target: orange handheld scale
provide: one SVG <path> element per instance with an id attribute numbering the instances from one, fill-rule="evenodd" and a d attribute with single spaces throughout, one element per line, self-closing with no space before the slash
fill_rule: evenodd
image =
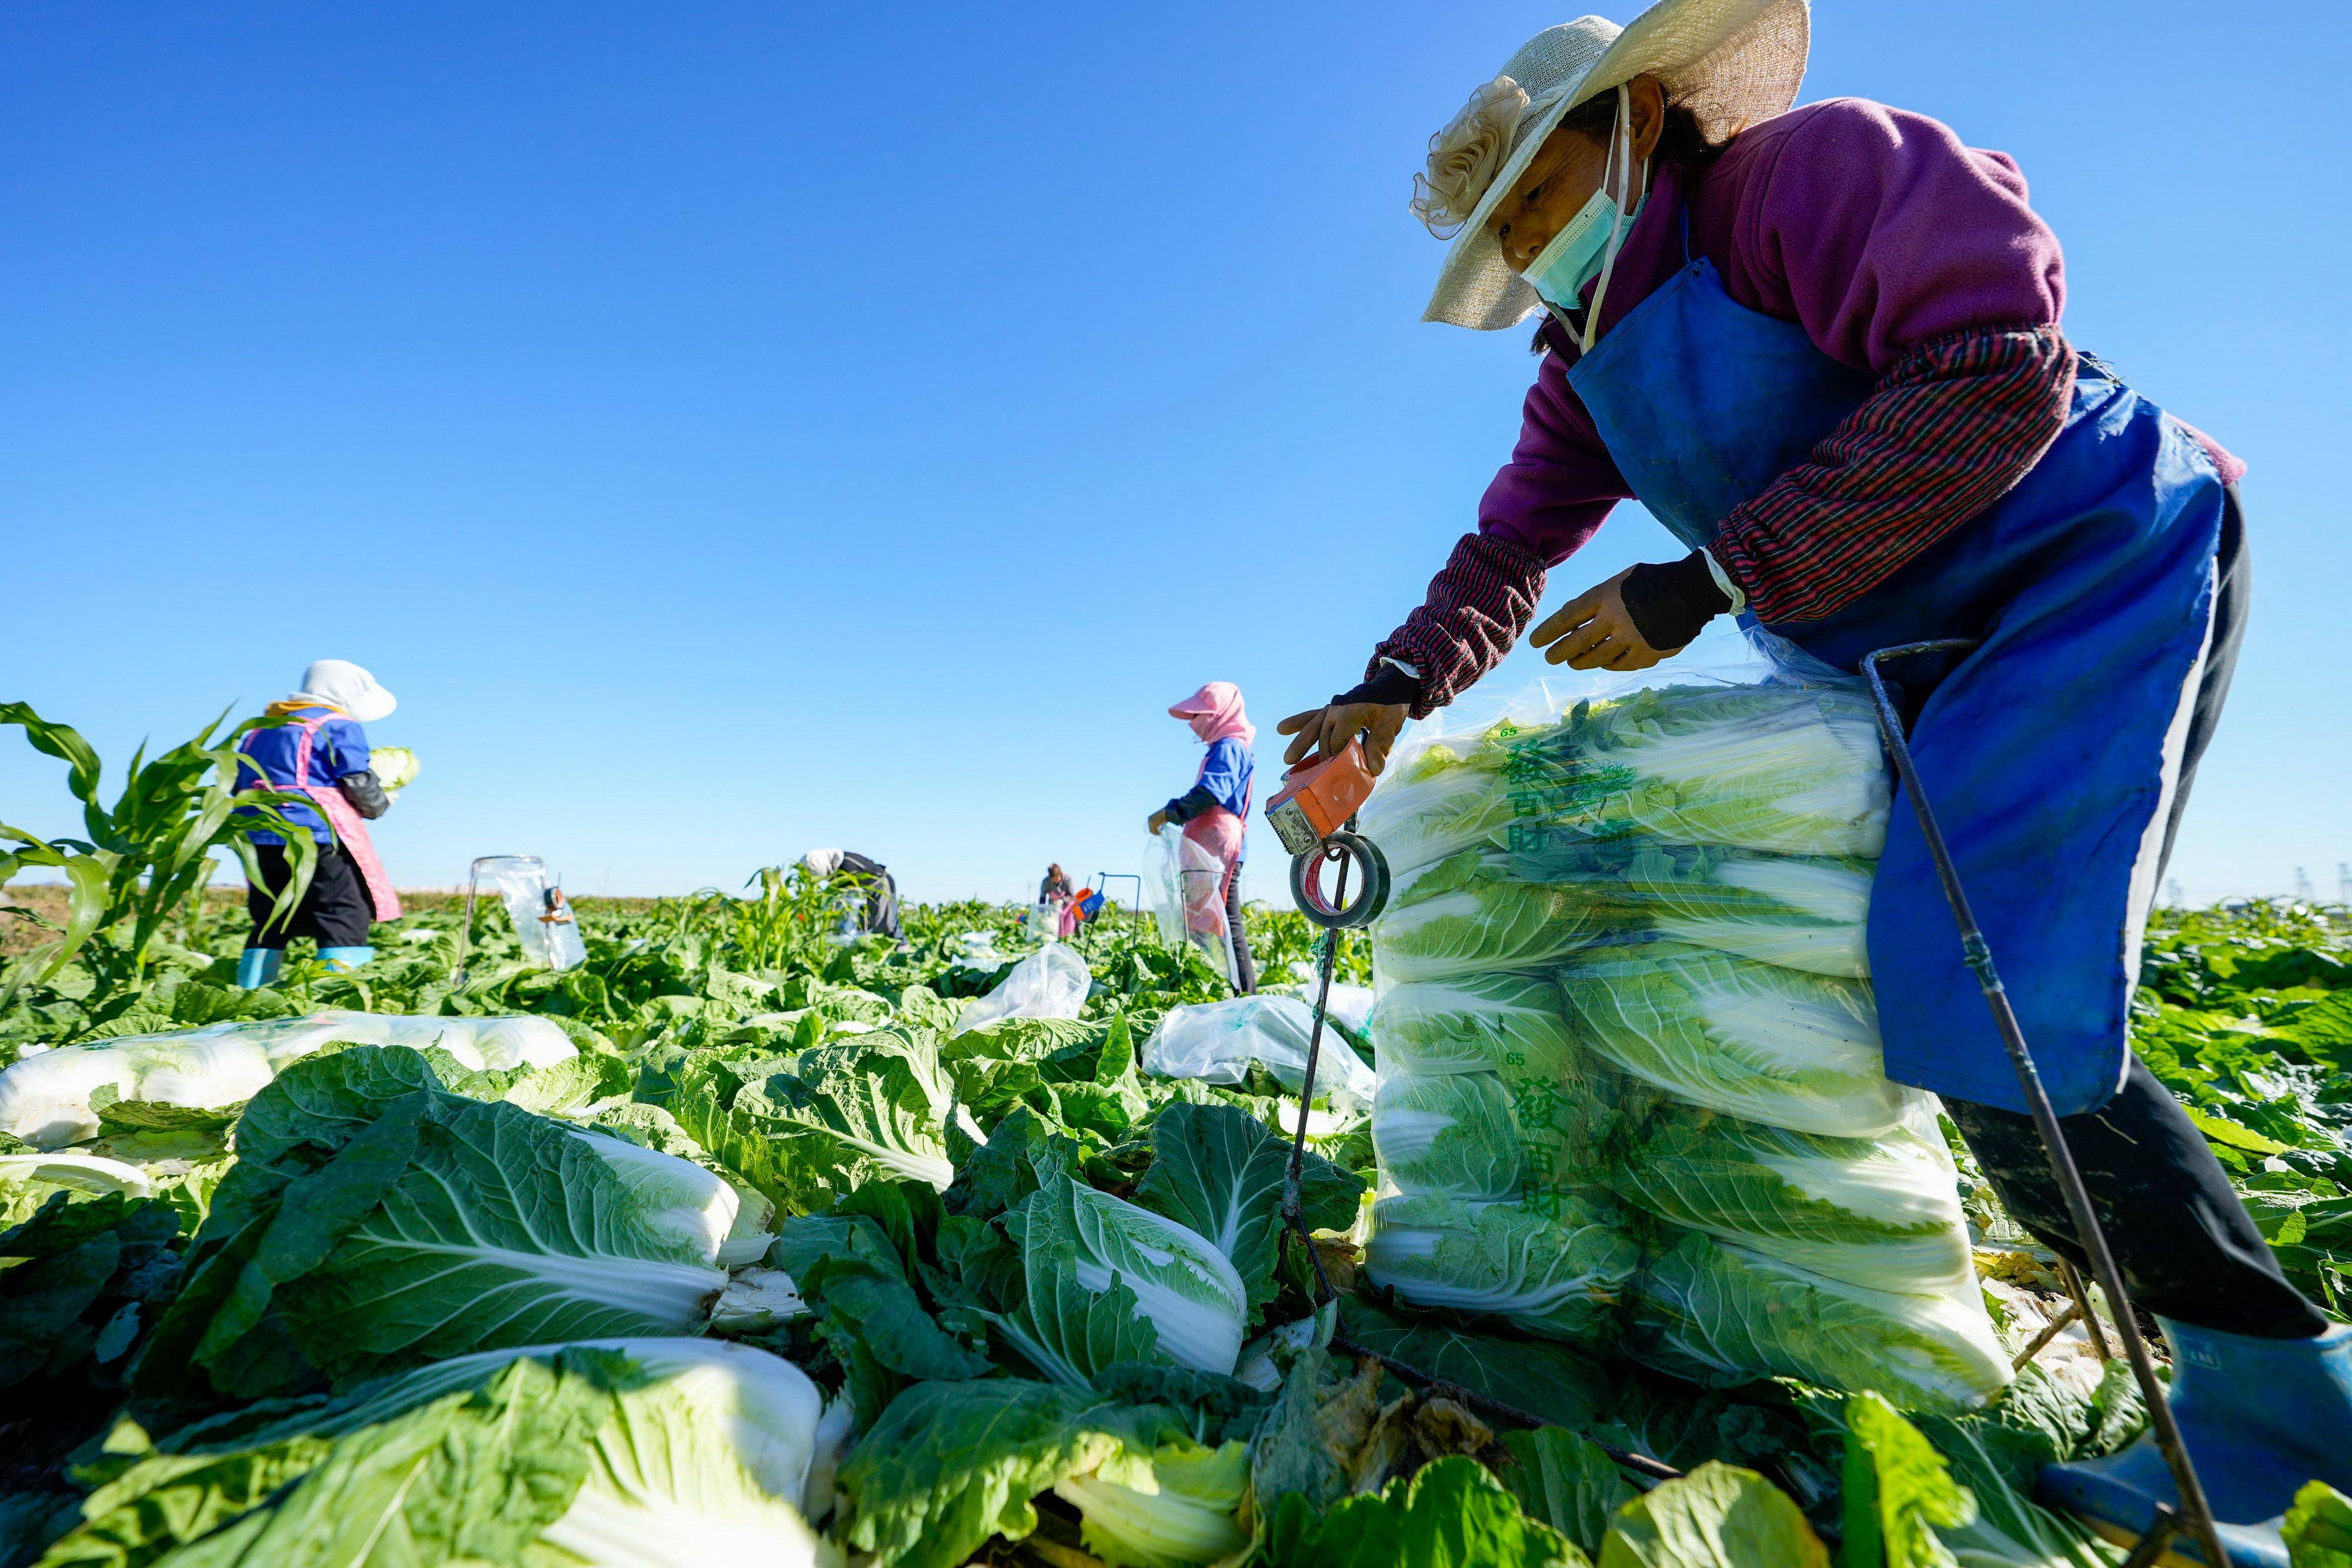
<path id="1" fill-rule="evenodd" d="M 1289 770 L 1284 777 L 1281 788 L 1265 807 L 1265 816 L 1286 850 L 1295 856 L 1308 853 L 1345 825 L 1372 791 L 1375 782 L 1367 764 L 1360 740 L 1353 739 L 1340 754 Z"/>

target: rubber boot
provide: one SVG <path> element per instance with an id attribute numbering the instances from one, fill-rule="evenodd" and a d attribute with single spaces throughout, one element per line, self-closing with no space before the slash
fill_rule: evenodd
<path id="1" fill-rule="evenodd" d="M 339 972 L 350 972 L 371 961 L 375 955 L 375 949 L 371 946 L 321 947 L 318 952 L 319 959 L 331 969 Z"/>
<path id="2" fill-rule="evenodd" d="M 259 988 L 277 979 L 282 964 L 283 949 L 247 947 L 242 951 L 238 965 L 236 983 L 239 988 L 247 989 Z"/>
<path id="3" fill-rule="evenodd" d="M 2158 1319 L 2175 1359 L 2169 1405 L 2237 1568 L 2284 1568 L 2288 1559 L 2278 1534 L 2279 1522 L 2298 1487 L 2315 1479 L 2352 1490 L 2352 1328 L 2336 1326 L 2313 1338 L 2281 1340 L 2231 1334 Z M 2129 1545 L 2152 1523 L 2158 1502 L 2177 1507 L 2178 1493 L 2151 1432 L 2113 1457 L 2048 1466 L 2038 1479 L 2037 1497 L 2043 1504 L 2078 1514 L 2108 1540 Z M 2184 1561 L 2200 1561 L 2194 1544 L 2178 1537 L 2170 1552 Z"/>

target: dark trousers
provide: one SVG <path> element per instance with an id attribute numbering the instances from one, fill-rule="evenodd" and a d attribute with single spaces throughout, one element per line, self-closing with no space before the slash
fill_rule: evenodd
<path id="1" fill-rule="evenodd" d="M 2060 1119 L 2061 1126 L 2136 1306 L 2199 1327 L 2260 1337 L 2305 1338 L 2323 1332 L 2327 1321 L 2285 1278 L 2206 1140 L 2170 1094 L 2135 1057 L 2116 1096 L 2098 1110 Z M 1978 1104 L 1947 1100 L 1948 1110 L 2009 1211 L 2038 1239 L 2087 1274 L 2088 1263 L 2030 1116 Z M 2208 661 L 2196 694 L 2162 852 L 2168 861 L 2197 766 L 2219 720 L 2244 632 L 2252 578 L 2235 486 L 2227 491 L 2217 562 L 2218 591 Z"/>
<path id="2" fill-rule="evenodd" d="M 248 912 L 253 928 L 245 944 L 249 948 L 284 949 L 291 936 L 310 936 L 320 947 L 367 946 L 374 909 L 363 879 L 348 853 L 340 845 L 320 845 L 311 883 L 290 917 L 268 925 L 277 894 L 288 884 L 292 873 L 284 845 L 257 843 L 255 847 L 262 880 L 248 886 Z"/>
<path id="3" fill-rule="evenodd" d="M 1236 992 L 1241 995 L 1254 994 L 1257 987 L 1257 974 L 1246 934 L 1240 887 L 1240 867 L 1237 862 L 1225 882 L 1224 903 L 1234 960 L 1234 977 Z"/>

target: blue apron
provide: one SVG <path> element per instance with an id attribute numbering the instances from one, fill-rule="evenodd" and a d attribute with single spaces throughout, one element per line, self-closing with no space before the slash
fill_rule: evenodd
<path id="1" fill-rule="evenodd" d="M 1944 637 L 1983 640 L 1931 687 L 1894 668 L 1918 706 L 1910 738 L 1922 778 L 2058 1113 L 2092 1111 L 2113 1097 L 2127 1064 L 2126 1015 L 2183 739 L 2210 626 L 2224 486 L 2194 436 L 2093 361 L 2083 361 L 2063 434 L 2004 498 L 1923 550 L 1855 602 L 1825 618 L 1763 627 L 1845 672 L 1877 647 Z M 1731 300 L 1710 261 L 1698 258 L 1622 318 L 1567 374 L 1634 495 L 1685 545 L 1708 547 L 1721 517 L 1801 462 L 1870 392 L 1874 379 L 1820 352 L 1802 329 Z M 2025 1112 L 2017 1081 L 1970 973 L 1908 800 L 1896 800 L 1874 890 L 1867 940 L 1890 1077 L 1957 1099 Z"/>

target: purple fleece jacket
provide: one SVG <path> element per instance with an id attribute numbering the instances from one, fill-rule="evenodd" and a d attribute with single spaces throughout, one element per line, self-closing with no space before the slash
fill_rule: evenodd
<path id="1" fill-rule="evenodd" d="M 1732 300 L 1802 327 L 1818 349 L 1843 363 L 1883 376 L 1919 345 L 1975 329 L 2028 330 L 2056 326 L 2064 300 L 2058 240 L 2027 204 L 2025 180 L 2007 154 L 1965 147 L 1950 129 L 1929 118 L 1858 99 L 1811 103 L 1743 131 L 1685 193 L 1672 169 L 1663 171 L 1619 256 L 1602 308 L 1602 332 L 1679 270 L 1684 262 L 1679 212 L 1688 202 L 1691 251 L 1712 260 Z M 1480 502 L 1479 531 L 1506 538 L 1549 566 L 1581 548 L 1628 488 L 1565 376 L 1576 351 L 1546 353 L 1526 402 L 1520 441 Z M 2235 481 L 2245 465 L 2200 435 L 2226 480 Z"/>

